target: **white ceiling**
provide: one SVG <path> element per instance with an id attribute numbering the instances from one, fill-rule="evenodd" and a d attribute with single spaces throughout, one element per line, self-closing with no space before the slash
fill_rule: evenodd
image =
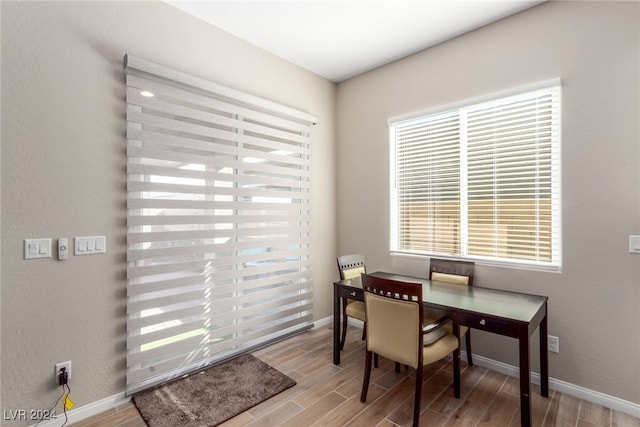
<path id="1" fill-rule="evenodd" d="M 377 1 L 361 0 L 306 0 L 272 1 L 164 0 L 170 4 L 246 41 L 332 81 L 339 82 L 516 13 L 540 3 L 545 0 L 381 0 Z"/>

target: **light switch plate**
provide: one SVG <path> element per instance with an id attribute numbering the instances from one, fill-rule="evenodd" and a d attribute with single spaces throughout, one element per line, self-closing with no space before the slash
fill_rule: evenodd
<path id="1" fill-rule="evenodd" d="M 102 254 L 106 252 L 105 236 L 90 236 L 86 237 L 74 237 L 74 255 L 85 255 Z"/>
<path id="2" fill-rule="evenodd" d="M 24 239 L 24 259 L 30 259 L 47 258 L 52 256 L 51 251 L 51 246 L 52 238 L 46 238 L 44 239 Z"/>
<path id="3" fill-rule="evenodd" d="M 629 253 L 631 253 L 640 254 L 640 235 L 630 235 L 629 238 Z"/>

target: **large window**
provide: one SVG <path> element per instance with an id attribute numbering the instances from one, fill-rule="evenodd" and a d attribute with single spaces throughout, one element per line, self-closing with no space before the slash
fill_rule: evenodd
<path id="1" fill-rule="evenodd" d="M 310 265 L 310 125 L 317 120 L 314 116 L 133 57 L 126 57 L 127 98 L 127 153 L 128 199 L 127 232 L 128 289 L 127 312 L 127 392 L 132 393 L 310 327 L 312 318 L 312 283 Z"/>
<path id="2" fill-rule="evenodd" d="M 492 262 L 525 264 L 549 268 L 559 268 L 560 261 L 560 86 L 555 82 L 535 90 L 409 118 L 390 121 L 391 159 L 391 251 L 395 253 L 459 257 Z"/>

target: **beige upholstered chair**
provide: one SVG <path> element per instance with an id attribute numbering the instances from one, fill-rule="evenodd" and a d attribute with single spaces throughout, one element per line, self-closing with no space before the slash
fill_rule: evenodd
<path id="1" fill-rule="evenodd" d="M 364 258 L 363 254 L 355 254 L 351 255 L 339 256 L 337 262 L 341 281 L 361 276 L 361 273 L 366 273 Z M 348 317 L 351 317 L 365 322 L 365 309 L 364 302 L 342 298 L 342 331 L 340 345 L 340 350 L 343 349 L 346 338 Z M 363 327 L 363 332 L 362 339 L 365 339 L 365 330 Z"/>
<path id="2" fill-rule="evenodd" d="M 474 269 L 475 264 L 473 262 L 431 258 L 429 272 L 429 280 L 438 281 L 468 286 L 472 286 L 473 283 Z M 460 325 L 459 330 L 459 337 L 465 336 L 465 341 L 467 356 L 467 361 L 470 366 L 473 366 L 470 331 L 468 326 Z M 438 315 L 426 311 L 425 316 L 426 321 L 434 320 Z M 448 322 L 445 326 L 446 331 L 452 334 L 452 323 Z"/>
<path id="3" fill-rule="evenodd" d="M 422 286 L 418 284 L 398 281 L 362 274 L 367 321 L 366 326 L 366 353 L 365 372 L 360 402 L 366 401 L 371 372 L 371 366 L 374 353 L 416 369 L 416 377 L 413 426 L 418 426 L 419 421 L 423 371 L 423 366 L 437 361 L 457 351 L 459 344 L 458 338 L 450 333 L 446 333 L 434 342 L 424 346 L 423 319 Z M 453 354 L 454 392 L 456 398 L 460 397 L 459 359 Z"/>

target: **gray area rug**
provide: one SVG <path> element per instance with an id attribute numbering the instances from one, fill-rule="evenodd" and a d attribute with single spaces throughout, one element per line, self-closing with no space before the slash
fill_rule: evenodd
<path id="1" fill-rule="evenodd" d="M 134 395 L 132 400 L 149 427 L 210 427 L 215 426 L 295 385 L 295 381 L 252 355 L 246 354 L 207 369 L 153 389 L 147 390 Z"/>

